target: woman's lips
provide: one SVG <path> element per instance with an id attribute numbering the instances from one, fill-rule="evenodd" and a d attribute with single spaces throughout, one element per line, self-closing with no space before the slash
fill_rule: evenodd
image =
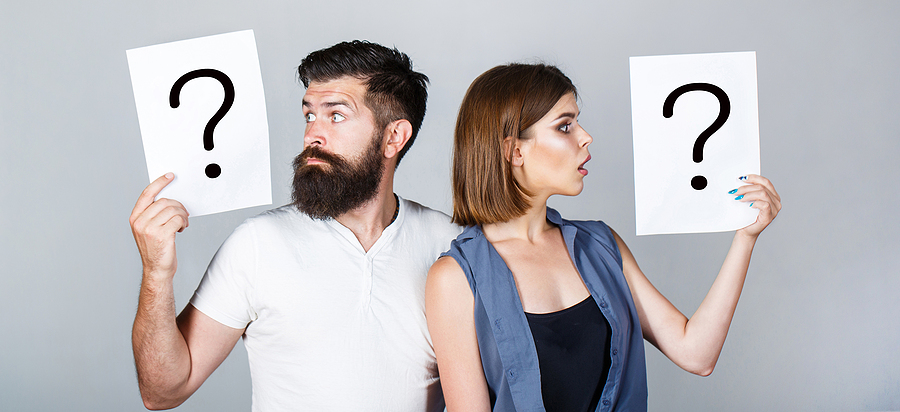
<path id="1" fill-rule="evenodd" d="M 586 176 L 588 174 L 588 170 L 584 168 L 584 166 L 587 162 L 591 160 L 591 156 L 589 155 L 585 161 L 579 166 L 578 170 L 581 174 Z"/>

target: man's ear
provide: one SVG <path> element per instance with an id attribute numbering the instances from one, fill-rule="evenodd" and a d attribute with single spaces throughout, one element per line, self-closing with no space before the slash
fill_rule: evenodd
<path id="1" fill-rule="evenodd" d="M 400 119 L 392 122 L 388 125 L 385 131 L 385 139 L 384 156 L 387 158 L 391 158 L 396 157 L 405 146 L 412 135 L 412 127 L 410 122 L 404 119 Z"/>
<path id="2" fill-rule="evenodd" d="M 503 142 L 503 153 L 505 160 L 513 166 L 521 166 L 524 164 L 524 160 L 520 145 L 520 140 L 512 136 L 507 136 Z"/>

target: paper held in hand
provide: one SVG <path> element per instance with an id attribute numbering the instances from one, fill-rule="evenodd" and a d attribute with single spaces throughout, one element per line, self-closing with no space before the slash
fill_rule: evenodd
<path id="1" fill-rule="evenodd" d="M 179 200 L 193 217 L 271 203 L 271 192 L 268 131 L 264 92 L 253 30 L 243 31 L 126 50 L 150 181 L 168 172 L 173 172 L 176 177 L 158 196 Z"/>
<path id="2" fill-rule="evenodd" d="M 754 223 L 758 211 L 727 193 L 742 185 L 738 178 L 743 175 L 760 173 L 756 61 L 755 52 L 635 57 L 630 57 L 635 185 L 636 235 L 731 231 Z"/>

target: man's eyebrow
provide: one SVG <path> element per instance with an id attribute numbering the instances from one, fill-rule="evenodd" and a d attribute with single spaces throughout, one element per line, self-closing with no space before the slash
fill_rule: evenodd
<path id="1" fill-rule="evenodd" d="M 356 108 L 349 101 L 342 99 L 338 99 L 333 101 L 327 101 L 321 104 L 322 106 L 330 108 L 330 107 L 343 106 L 353 110 Z M 312 108 L 313 104 L 308 101 L 304 99 L 302 102 L 303 107 Z"/>
<path id="2" fill-rule="evenodd" d="M 351 109 L 355 109 L 353 108 L 356 107 L 349 102 L 345 100 L 341 99 L 334 101 L 328 101 L 323 103 L 323 106 L 327 107 L 344 106 Z"/>

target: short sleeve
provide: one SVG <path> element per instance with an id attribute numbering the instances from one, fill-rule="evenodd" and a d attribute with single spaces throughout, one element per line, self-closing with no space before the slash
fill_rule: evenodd
<path id="1" fill-rule="evenodd" d="M 251 303 L 252 289 L 252 278 L 256 271 L 257 244 L 252 225 L 248 221 L 237 228 L 225 241 L 213 257 L 200 283 L 190 301 L 195 308 L 222 324 L 237 329 L 243 329 L 252 321 L 256 319 L 256 314 Z"/>

